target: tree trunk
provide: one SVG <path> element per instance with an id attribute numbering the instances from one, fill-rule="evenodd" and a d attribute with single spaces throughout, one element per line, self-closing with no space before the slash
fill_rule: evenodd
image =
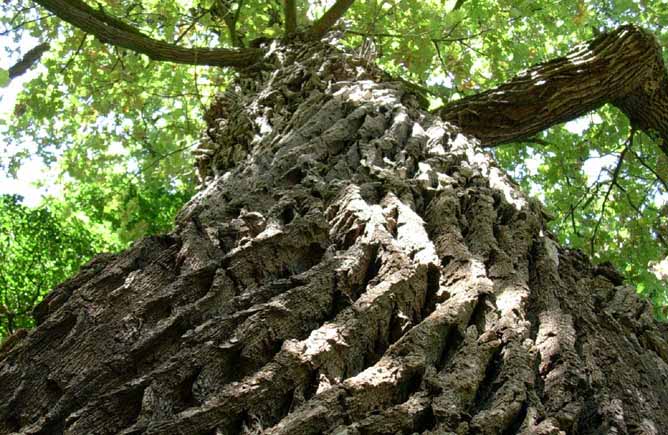
<path id="1" fill-rule="evenodd" d="M 181 212 L 173 234 L 145 239 L 123 254 L 98 257 L 76 277 L 55 289 L 34 311 L 40 326 L 0 352 L 0 433 L 47 434 L 410 434 L 414 432 L 436 434 L 661 434 L 668 428 L 668 329 L 654 322 L 649 308 L 608 266 L 593 266 L 583 254 L 559 246 L 545 229 L 541 206 L 525 197 L 470 136 L 420 108 L 417 99 L 374 67 L 321 43 L 300 43 L 286 48 L 274 46 L 266 57 L 276 68 L 246 77 L 216 100 L 206 117 L 209 127 L 197 161 L 205 186 Z"/>

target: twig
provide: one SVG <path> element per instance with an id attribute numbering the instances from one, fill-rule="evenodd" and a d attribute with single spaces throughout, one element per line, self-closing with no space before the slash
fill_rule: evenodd
<path id="1" fill-rule="evenodd" d="M 217 0 L 216 5 L 211 9 L 212 15 L 222 18 L 227 28 L 230 41 L 234 47 L 243 47 L 243 42 L 236 31 L 236 27 L 240 14 L 240 12 L 243 6 L 243 0 L 239 0 L 234 14 L 233 14 L 229 4 L 229 0 Z"/>
<path id="2" fill-rule="evenodd" d="M 590 241 L 590 255 L 594 256 L 594 251 L 595 241 L 599 227 L 601 225 L 606 205 L 613 187 L 613 186 L 617 185 L 617 180 L 626 154 L 632 145 L 635 132 L 635 128 L 631 126 L 630 134 L 625 147 L 621 153 L 616 166 L 612 174 L 611 181 L 602 203 L 601 210 Z"/>
<path id="3" fill-rule="evenodd" d="M 586 194 L 580 197 L 580 199 L 574 204 L 569 204 L 569 209 L 568 213 L 564 216 L 564 220 L 565 219 L 569 218 L 574 219 L 574 215 L 575 211 L 581 208 L 586 209 L 589 205 L 597 195 L 602 185 L 599 181 L 602 174 L 600 171 L 597 178 L 592 185 L 593 189 L 591 190 L 591 194 Z"/>
<path id="4" fill-rule="evenodd" d="M 473 51 L 480 55 L 480 56 L 487 57 L 487 55 L 483 52 L 482 51 L 475 48 L 463 41 L 466 41 L 464 40 L 460 41 L 456 41 L 460 44 L 463 45 L 468 48 L 468 49 Z"/>
<path id="5" fill-rule="evenodd" d="M 21 28 L 27 24 L 28 24 L 41 21 L 41 20 L 55 16 L 55 14 L 51 13 L 46 14 L 48 15 L 37 17 L 39 18 L 24 21 L 10 29 L 0 32 L 0 36 L 5 36 Z"/>
<path id="6" fill-rule="evenodd" d="M 438 42 L 432 39 L 432 44 L 434 45 L 437 55 L 439 59 L 444 72 L 447 72 L 446 65 L 442 56 Z"/>
<path id="7" fill-rule="evenodd" d="M 569 204 L 570 209 L 569 211 L 572 229 L 573 229 L 573 232 L 576 236 L 581 237 L 581 234 L 578 229 L 575 221 L 574 214 L 574 208 L 573 204 Z M 570 178 L 566 173 L 565 178 L 567 186 L 572 190 L 573 186 L 571 182 Z"/>
<path id="8" fill-rule="evenodd" d="M 121 67 L 121 71 L 124 72 L 126 71 L 125 65 L 123 61 L 123 55 L 118 48 L 119 47 L 114 47 L 115 49 L 116 54 L 117 58 L 117 63 L 120 63 Z M 115 65 L 114 63 L 114 69 L 115 67 L 116 63 Z"/>
<path id="9" fill-rule="evenodd" d="M 174 44 L 178 44 L 186 35 L 188 33 L 194 28 L 201 18 L 202 18 L 210 12 L 206 9 L 203 13 L 195 17 L 194 18 L 190 25 L 180 34 L 174 42 Z"/>
<path id="10" fill-rule="evenodd" d="M 640 163 L 643 166 L 651 172 L 662 185 L 664 188 L 667 193 L 668 191 L 668 182 L 661 177 L 654 169 L 641 158 L 639 154 L 634 151 L 632 151 L 632 152 L 634 156 Z"/>
<path id="11" fill-rule="evenodd" d="M 405 33 L 399 34 L 383 32 L 366 32 L 352 29 L 348 29 L 346 32 L 354 35 L 367 37 L 388 38 L 400 39 L 411 38 L 425 38 L 430 32 L 416 33 Z M 450 38 L 449 35 L 459 23 L 457 23 L 445 37 L 428 37 L 433 42 L 449 43 L 467 41 L 478 37 L 490 31 L 489 28 L 475 34 L 467 36 L 454 38 Z"/>
<path id="12" fill-rule="evenodd" d="M 141 168 L 140 172 L 145 172 L 145 171 L 154 167 L 161 161 L 177 153 L 184 151 L 197 145 L 199 142 L 195 141 L 190 144 L 180 148 L 173 150 L 158 157 L 149 164 Z"/>
<path id="13" fill-rule="evenodd" d="M 68 60 L 65 65 L 61 68 L 60 73 L 61 74 L 65 72 L 70 66 L 71 64 L 74 60 L 80 53 L 84 45 L 88 35 L 88 33 L 84 33 L 84 34 L 78 47 L 75 52 Z"/>

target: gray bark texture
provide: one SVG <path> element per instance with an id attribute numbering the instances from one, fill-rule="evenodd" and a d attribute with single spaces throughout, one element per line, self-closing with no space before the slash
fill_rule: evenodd
<path id="1" fill-rule="evenodd" d="M 55 289 L 35 310 L 38 327 L 0 352 L 0 433 L 41 434 L 540 434 L 666 434 L 668 430 L 668 330 L 654 321 L 650 309 L 610 266 L 594 266 L 582 253 L 562 248 L 546 230 L 541 205 L 523 195 L 473 137 L 421 108 L 417 98 L 369 64 L 325 43 L 298 43 L 288 47 L 270 46 L 263 61 L 274 68 L 249 74 L 217 98 L 207 115 L 208 130 L 197 153 L 204 188 L 182 209 L 172 234 L 140 240 L 127 252 L 95 258 L 79 275 Z"/>

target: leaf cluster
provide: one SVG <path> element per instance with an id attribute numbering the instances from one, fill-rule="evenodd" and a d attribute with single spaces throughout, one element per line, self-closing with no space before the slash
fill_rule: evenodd
<path id="1" fill-rule="evenodd" d="M 21 198 L 13 195 L 0 195 L 0 339 L 18 329 L 33 326 L 32 309 L 48 291 L 77 271 L 80 266 L 101 250 L 110 248 L 99 235 L 90 230 L 88 224 L 74 216 L 68 216 L 55 206 L 47 207 L 30 208 L 21 204 Z"/>

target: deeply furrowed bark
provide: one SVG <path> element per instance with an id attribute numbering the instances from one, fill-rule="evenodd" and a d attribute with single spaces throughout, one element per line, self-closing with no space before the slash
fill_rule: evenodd
<path id="1" fill-rule="evenodd" d="M 272 48 L 264 62 L 274 62 L 277 69 L 244 79 L 218 98 L 207 115 L 208 130 L 197 155 L 204 188 L 180 213 L 173 234 L 145 239 L 123 254 L 97 258 L 78 276 L 55 289 L 35 311 L 39 326 L 0 357 L 0 433 L 51 434 L 321 434 L 469 433 L 488 434 L 660 434 L 668 424 L 668 347 L 666 327 L 655 324 L 648 306 L 607 267 L 592 265 L 582 254 L 560 247 L 545 229 L 540 205 L 527 199 L 472 138 L 420 108 L 415 97 L 372 67 L 328 45 L 314 44 Z"/>

